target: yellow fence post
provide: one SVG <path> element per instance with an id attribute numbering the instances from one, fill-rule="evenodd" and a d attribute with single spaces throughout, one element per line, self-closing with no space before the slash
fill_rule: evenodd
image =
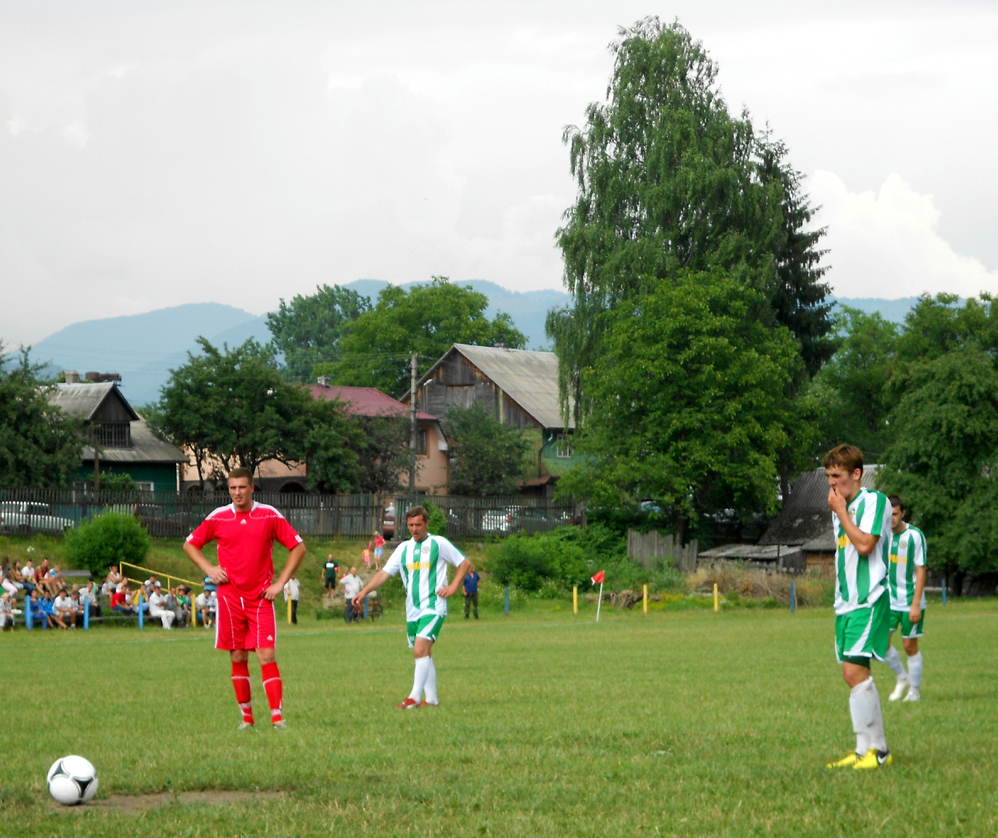
<path id="1" fill-rule="evenodd" d="M 719 611 L 719 605 L 718 586 L 715 582 L 713 586 L 714 600 L 714 611 L 717 612 Z"/>
<path id="2" fill-rule="evenodd" d="M 292 602 L 289 594 L 287 601 L 287 619 L 288 625 L 292 625 Z"/>
<path id="3" fill-rule="evenodd" d="M 647 583 L 643 587 L 643 613 L 647 615 L 648 607 L 648 596 Z"/>
<path id="4" fill-rule="evenodd" d="M 573 586 L 573 613 L 577 615 L 578 611 L 578 605 L 577 586 Z"/>

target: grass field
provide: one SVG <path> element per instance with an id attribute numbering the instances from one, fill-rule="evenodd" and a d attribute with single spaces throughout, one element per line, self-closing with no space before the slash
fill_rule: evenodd
<path id="1" fill-rule="evenodd" d="M 894 765 L 876 772 L 828 771 L 823 764 L 853 746 L 844 684 L 833 656 L 830 610 L 624 613 L 609 611 L 597 626 L 590 606 L 573 618 L 570 603 L 536 603 L 524 613 L 485 613 L 477 624 L 452 615 L 436 651 L 442 707 L 402 713 L 393 706 L 410 688 L 412 668 L 396 608 L 376 627 L 310 620 L 282 631 L 279 647 L 289 732 L 239 733 L 225 654 L 213 650 L 209 631 L 111 627 L 87 632 L 9 632 L 0 636 L 5 723 L 0 763 L 0 835 L 13 836 L 187 835 L 192 836 L 387 836 L 794 835 L 990 836 L 998 833 L 998 646 L 996 601 L 930 604 L 922 703 L 886 703 L 893 676 L 876 666 Z M 45 791 L 45 772 L 55 758 L 74 752 L 92 759 L 101 774 L 98 802 L 160 792 L 280 791 L 280 796 L 175 800 L 148 812 L 109 808 L 55 809 Z M 251 664 L 257 718 L 267 715 L 256 662 Z"/>

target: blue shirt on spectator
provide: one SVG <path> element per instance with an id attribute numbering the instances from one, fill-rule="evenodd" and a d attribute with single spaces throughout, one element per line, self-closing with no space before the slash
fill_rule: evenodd
<path id="1" fill-rule="evenodd" d="M 473 594 L 478 592 L 478 584 L 480 577 L 476 571 L 472 570 L 464 576 L 463 584 L 464 590 L 466 594 Z"/>

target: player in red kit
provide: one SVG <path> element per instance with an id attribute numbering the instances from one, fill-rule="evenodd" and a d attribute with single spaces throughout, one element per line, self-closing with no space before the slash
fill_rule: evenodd
<path id="1" fill-rule="evenodd" d="M 270 506 L 254 502 L 252 477 L 248 469 L 236 468 L 229 473 L 228 486 L 232 504 L 213 511 L 184 543 L 184 552 L 217 586 L 216 648 L 229 651 L 232 665 L 232 679 L 242 716 L 241 730 L 254 728 L 248 662 L 249 652 L 254 650 L 261 665 L 261 674 L 274 728 L 285 729 L 282 713 L 282 684 L 275 653 L 276 623 L 275 599 L 298 568 L 306 552 L 302 539 L 279 512 Z M 275 539 L 290 551 L 284 570 L 275 581 L 271 549 Z M 218 540 L 218 565 L 211 565 L 200 549 L 211 540 Z"/>

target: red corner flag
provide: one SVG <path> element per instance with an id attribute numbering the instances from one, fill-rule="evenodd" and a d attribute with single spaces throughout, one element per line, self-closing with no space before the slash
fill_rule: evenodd
<path id="1" fill-rule="evenodd" d="M 591 577 L 592 584 L 602 584 L 604 581 L 605 575 L 604 571 L 601 570 Z"/>

